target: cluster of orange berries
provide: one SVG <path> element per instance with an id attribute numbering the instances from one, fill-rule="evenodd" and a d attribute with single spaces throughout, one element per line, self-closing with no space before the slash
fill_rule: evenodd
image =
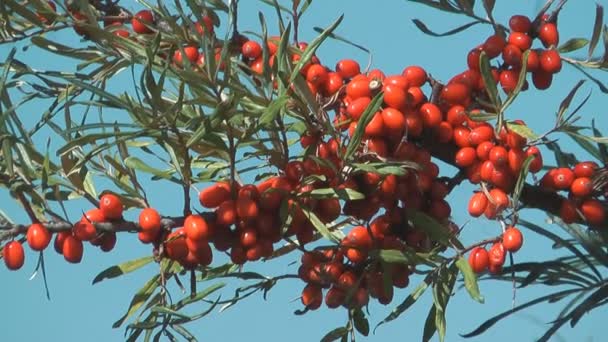
<path id="1" fill-rule="evenodd" d="M 606 212 L 604 207 L 598 199 L 594 197 L 595 191 L 592 177 L 599 167 L 596 162 L 587 161 L 576 164 L 572 169 L 564 167 L 551 169 L 545 174 L 541 180 L 540 185 L 547 190 L 552 191 L 568 191 L 568 198 L 563 200 L 560 210 L 560 216 L 563 221 L 567 223 L 575 222 L 582 218 L 594 227 L 603 224 L 606 218 Z"/>
<path id="2" fill-rule="evenodd" d="M 475 273 L 479 273 L 483 272 L 487 269 L 490 273 L 495 274 L 500 273 L 504 264 L 506 256 L 506 252 L 516 253 L 521 247 L 523 243 L 523 236 L 520 230 L 510 225 L 503 233 L 501 240 L 494 242 L 489 251 L 483 246 L 476 247 L 470 251 L 468 262 Z"/>
<path id="3" fill-rule="evenodd" d="M 410 267 L 403 264 L 384 264 L 376 263 L 366 264 L 345 262 L 345 249 L 329 249 L 322 251 L 305 252 L 302 256 L 300 267 L 298 271 L 299 277 L 307 283 L 302 292 L 301 300 L 308 310 L 316 310 L 324 301 L 328 308 L 336 308 L 340 306 L 355 308 L 365 306 L 369 301 L 370 297 L 377 298 L 379 302 L 386 305 L 392 301 L 393 295 L 393 287 L 404 288 L 409 284 Z M 345 239 L 347 244 L 351 246 L 357 245 L 357 250 L 366 250 L 372 248 L 374 243 L 371 238 L 367 228 L 362 226 L 358 226 L 353 228 Z M 387 273 L 391 280 L 391 286 L 384 286 Z M 327 289 L 325 296 L 323 296 L 323 289 Z M 346 250 L 354 250 L 354 246 Z"/>
<path id="4" fill-rule="evenodd" d="M 474 118 L 483 110 L 488 99 L 479 66 L 482 51 L 491 59 L 502 56 L 501 66 L 490 68 L 494 78 L 508 94 L 515 89 L 523 62 L 537 89 L 550 87 L 553 75 L 561 70 L 561 59 L 556 49 L 559 39 L 556 24 L 544 16 L 537 29 L 526 16 L 516 15 L 509 20 L 511 32 L 506 40 L 499 34 L 491 36 L 467 55 L 468 69 L 454 77 L 441 88 L 436 99 L 428 99 L 422 88 L 428 83 L 435 84 L 421 66 L 408 66 L 400 74 L 388 75 L 377 69 L 365 73 L 353 59 L 342 59 L 331 70 L 315 55 L 300 71 L 315 98 L 333 99 L 333 123 L 339 134 L 327 139 L 318 131 L 308 131 L 299 140 L 306 151 L 301 159 L 291 161 L 275 176 L 259 183 L 242 185 L 235 182 L 217 182 L 198 193 L 201 206 L 213 210 L 211 215 L 188 215 L 181 227 L 172 231 L 162 228 L 160 213 L 151 208 L 144 209 L 139 216 L 139 240 L 162 250 L 162 255 L 177 261 L 187 268 L 209 265 L 213 259 L 211 243 L 217 251 L 227 251 L 234 264 L 271 257 L 276 242 L 295 236 L 301 247 L 314 240 L 313 214 L 324 224 L 330 224 L 344 214 L 371 223 L 353 227 L 336 246 L 303 253 L 298 275 L 307 284 L 302 293 L 302 303 L 309 309 L 319 308 L 323 302 L 329 307 L 360 307 L 368 302 L 370 296 L 387 305 L 393 298 L 392 287 L 383 286 L 387 273 L 394 287 L 406 287 L 414 265 L 380 263 L 372 251 L 411 248 L 420 251 L 430 250 L 434 244 L 421 227 L 413 227 L 407 217 L 407 209 L 414 209 L 428 214 L 450 230 L 450 205 L 444 200 L 450 190 L 447 184 L 438 178 L 439 168 L 424 145 L 424 138 L 458 146 L 454 164 L 462 169 L 471 183 L 485 185 L 470 198 L 468 210 L 471 216 L 495 219 L 511 205 L 510 195 L 526 158 L 533 156 L 529 169 L 533 174 L 541 170 L 543 163 L 539 148 L 527 145 L 527 139 L 505 125 L 497 135 L 492 125 Z M 605 219 L 601 203 L 590 197 L 590 177 L 595 168 L 586 164 L 573 169 L 555 169 L 546 174 L 542 183 L 547 189 L 570 190 L 571 198 L 563 203 L 562 216 L 566 222 L 577 220 L 579 210 L 591 224 Z M 113 212 L 101 207 L 88 212 L 72 231 L 57 234 L 55 247 L 68 261 L 79 262 L 82 257 L 82 241 L 90 241 L 105 250 L 111 249 L 117 239 L 113 233 L 98 234 L 91 222 L 121 219 L 123 205 L 114 200 Z M 405 170 L 399 175 L 364 171 L 346 172 L 343 158 L 346 147 L 343 142 L 354 136 L 363 115 L 378 92 L 383 92 L 383 102 L 365 124 L 361 145 L 356 152 L 357 160 L 413 162 L 419 167 Z M 521 248 L 523 237 L 519 229 L 510 226 L 489 250 L 482 245 L 470 251 L 469 262 L 475 272 L 500 272 L 507 252 L 515 252 Z M 242 38 L 239 54 L 254 76 L 264 73 L 263 44 L 269 53 L 268 63 L 273 67 L 278 49 L 276 37 L 262 43 Z M 193 65 L 202 66 L 206 61 L 196 45 L 186 45 L 173 54 L 174 65 L 183 66 L 186 59 Z M 142 9 L 131 18 L 132 31 L 138 34 L 154 33 L 155 18 L 152 11 Z M 337 197 L 315 196 L 315 189 L 352 189 L 364 194 L 364 199 L 340 201 Z M 6 265 L 15 270 L 23 263 L 23 247 L 14 240 L 4 250 Z M 117 36 L 130 37 L 130 32 L 124 28 L 125 18 L 104 20 Z M 31 248 L 40 248 L 49 234 L 42 225 L 34 224 L 30 235 L 37 236 Z M 213 21 L 206 15 L 194 28 L 198 34 L 213 34 Z M 298 62 L 307 44 L 299 43 L 288 52 L 292 64 Z M 533 38 L 538 38 L 546 50 L 532 50 Z M 221 48 L 216 48 L 215 57 L 219 62 Z M 85 19 L 84 15 L 72 13 L 77 20 Z M 86 34 L 76 23 L 75 29 L 80 34 Z M 529 51 L 528 59 L 523 61 L 524 51 Z"/>
<path id="5" fill-rule="evenodd" d="M 491 70 L 495 81 L 500 84 L 506 93 L 510 93 L 516 88 L 522 66 L 524 52 L 529 51 L 528 57 L 526 61 L 526 71 L 532 74 L 532 80 L 535 87 L 541 90 L 549 88 L 552 82 L 553 75 L 561 70 L 562 65 L 560 55 L 556 49 L 559 42 L 559 35 L 556 22 L 548 22 L 550 16 L 544 15 L 541 23 L 536 29 L 528 17 L 521 15 L 513 15 L 509 21 L 510 33 L 506 40 L 499 34 L 492 35 L 482 44 L 470 51 L 467 57 L 467 63 L 470 70 L 456 77 L 468 79 L 472 82 L 477 81 L 478 89 L 483 90 L 483 81 L 474 71 L 479 72 L 480 55 L 483 50 L 490 60 L 501 55 L 504 64 L 499 68 L 493 67 Z M 538 38 L 545 49 L 532 49 L 534 38 Z M 527 89 L 527 80 L 522 89 Z"/>
<path id="6" fill-rule="evenodd" d="M 99 208 L 92 209 L 86 212 L 81 219 L 77 223 L 73 225 L 72 229 L 58 232 L 55 237 L 54 248 L 56 252 L 63 255 L 66 261 L 73 263 L 80 263 L 82 259 L 84 250 L 83 241 L 88 241 L 93 245 L 99 247 L 102 251 L 107 252 L 111 251 L 114 247 L 116 243 L 116 232 L 98 232 L 94 224 L 97 223 L 117 221 L 122 219 L 123 206 L 119 197 L 113 194 L 108 193 L 103 195 L 100 200 Z M 26 234 L 26 240 L 31 249 L 35 251 L 42 251 L 46 249 L 50 243 L 53 235 L 43 223 L 34 223 L 28 227 Z M 24 249 L 20 241 L 15 240 L 6 244 L 3 249 L 3 259 L 8 269 L 13 270 L 18 270 L 24 265 L 25 257 Z"/>

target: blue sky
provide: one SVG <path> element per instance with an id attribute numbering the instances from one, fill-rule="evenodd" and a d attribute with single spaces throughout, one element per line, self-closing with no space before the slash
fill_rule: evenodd
<path id="1" fill-rule="evenodd" d="M 52 301 L 46 301 L 41 276 L 28 280 L 35 266 L 35 254 L 27 250 L 26 266 L 20 272 L 10 272 L 0 266 L 0 300 L 3 304 L 3 340 L 28 341 L 114 341 L 122 339 L 123 329 L 111 329 L 112 323 L 124 313 L 133 294 L 157 269 L 151 265 L 122 278 L 90 285 L 96 274 L 108 266 L 149 254 L 151 248 L 141 245 L 133 235 L 121 234 L 114 253 L 104 254 L 87 245 L 83 262 L 78 265 L 67 264 L 62 257 L 49 250 L 45 258 Z M 489 26 L 478 25 L 456 36 L 440 38 L 426 36 L 416 29 L 410 19 L 419 18 L 438 33 L 466 23 L 467 19 L 438 12 L 407 1 L 332 0 L 314 2 L 300 24 L 302 38 L 311 41 L 315 36 L 313 26 L 326 27 L 342 13 L 346 16 L 336 33 L 366 47 L 373 52 L 373 68 L 380 68 L 388 74 L 399 73 L 407 65 L 422 65 L 436 78 L 444 81 L 466 68 L 466 53 L 492 33 Z M 347 317 L 343 310 L 322 309 L 302 316 L 292 315 L 301 306 L 298 297 L 304 283 L 297 280 L 286 280 L 273 289 L 265 302 L 259 294 L 221 313 L 216 312 L 189 327 L 201 341 L 317 341 L 328 331 L 344 324 Z M 476 303 L 460 290 L 451 301 L 447 313 L 447 341 L 460 341 L 459 333 L 469 332 L 489 316 L 510 308 L 512 292 L 510 283 L 487 281 L 480 283 L 486 304 Z M 506 114 L 509 119 L 523 118 L 538 134 L 551 128 L 559 104 L 576 82 L 585 76 L 565 65 L 563 71 L 554 78 L 554 87 L 545 92 L 531 91 L 522 93 Z M 472 341 L 530 341 L 542 334 L 561 307 L 548 305 L 535 308 L 513 316 Z M 430 290 L 415 306 L 398 320 L 381 327 L 365 341 L 420 340 L 425 317 L 432 302 Z M 460 224 L 470 221 L 461 239 L 467 244 L 496 235 L 499 229 L 498 223 L 482 219 L 470 220 L 465 207 L 473 187 L 464 184 L 450 195 L 454 221 Z M 592 1 L 571 1 L 566 5 L 559 22 L 561 42 L 573 37 L 590 37 L 595 7 Z M 602 324 L 607 312 L 604 307 L 587 316 L 572 330 L 567 325 L 558 333 L 563 341 L 601 341 L 604 335 Z M 180 201 L 180 190 L 159 182 L 145 182 L 152 203 L 169 215 L 181 214 Z M 257 11 L 264 10 L 271 35 L 277 32 L 272 9 L 255 0 L 241 1 L 239 20 L 241 30 L 260 31 Z M 588 124 L 595 116 L 598 129 L 608 132 L 608 120 L 599 117 L 606 109 L 606 97 L 590 81 L 582 87 L 581 95 L 591 91 L 593 96 L 581 112 L 581 124 Z M 317 53 L 325 64 L 331 66 L 343 58 L 354 58 L 365 66 L 368 55 L 340 42 L 328 41 Z M 549 244 L 528 232 L 524 246 L 515 256 L 518 261 L 539 261 L 556 255 Z M 496 4 L 496 19 L 505 24 L 513 13 L 534 16 L 541 1 L 501 1 Z M 33 67 L 74 71 L 74 61 L 56 57 L 39 58 L 35 50 L 21 51 L 16 56 Z M 296 254 L 271 262 L 246 265 L 246 269 L 268 274 L 295 273 L 297 266 L 289 265 L 300 256 Z M 376 304 L 370 305 L 372 327 L 400 303 L 422 279 L 412 277 L 410 287 L 396 292 L 394 302 L 385 307 Z M 21 208 L 12 201 L 5 190 L 0 190 L 0 208 L 17 221 L 27 223 L 27 217 Z M 36 123 L 46 104 L 25 105 L 19 113 L 28 126 Z M 546 289 L 535 287 L 518 289 L 516 303 L 545 294 Z M 545 216 L 538 211 L 526 210 L 524 217 L 557 232 L 557 227 L 545 223 Z M 131 86 L 127 70 L 113 86 L 116 91 Z M 573 151 L 582 158 L 586 158 L 566 137 L 558 136 L 565 149 Z M 50 37 L 59 41 L 77 42 L 71 31 Z M 69 205 L 70 212 L 76 215 L 88 207 L 77 201 Z M 5 59 L 11 45 L 0 45 L 0 58 Z M 37 136 L 36 143 L 45 144 L 47 136 Z M 123 1 L 131 9 L 140 8 L 131 1 Z M 445 174 L 452 174 L 455 170 L 445 166 Z M 233 294 L 225 290 L 224 299 Z M 545 153 L 545 162 L 553 160 Z M 128 217 L 135 218 L 137 213 L 129 213 Z M 98 183 L 98 189 L 103 189 L 104 183 Z"/>

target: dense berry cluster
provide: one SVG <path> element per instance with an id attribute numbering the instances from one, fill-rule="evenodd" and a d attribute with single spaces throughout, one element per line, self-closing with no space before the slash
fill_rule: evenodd
<path id="1" fill-rule="evenodd" d="M 432 149 L 426 142 L 455 150 L 453 162 L 471 183 L 480 185 L 469 199 L 468 210 L 471 216 L 500 221 L 506 228 L 487 250 L 483 243 L 471 249 L 468 262 L 475 272 L 501 272 L 507 252 L 516 252 L 522 247 L 523 237 L 513 220 L 507 224 L 505 211 L 517 209 L 512 194 L 525 164 L 533 174 L 542 170 L 543 162 L 540 150 L 516 131 L 526 124 L 519 119 L 497 128 L 485 120 L 493 109 L 483 76 L 485 59 L 497 61 L 496 66 L 489 66 L 491 77 L 508 95 L 517 89 L 522 67 L 529 73 L 536 88 L 545 89 L 551 85 L 553 75 L 561 70 L 561 58 L 556 49 L 559 39 L 556 22 L 545 16 L 537 25 L 525 16 L 517 15 L 510 19 L 508 37 L 495 33 L 469 52 L 467 59 L 468 68 L 442 85 L 419 66 L 407 66 L 400 74 L 388 75 L 378 69 L 366 71 L 353 59 L 342 59 L 331 69 L 315 55 L 301 68 L 300 73 L 313 97 L 322 102 L 336 132 L 310 127 L 301 137 L 302 155 L 287 162 L 276 175 L 256 184 L 241 184 L 233 180 L 218 181 L 199 192 L 198 199 L 208 213 L 187 215 L 181 227 L 163 226 L 161 214 L 152 208 L 142 209 L 139 218 L 139 241 L 152 244 L 158 256 L 173 259 L 188 269 L 212 264 L 213 249 L 228 253 L 235 264 L 272 257 L 277 242 L 296 239 L 301 249 L 314 240 L 319 224 L 332 232 L 343 228 L 335 223 L 343 215 L 357 220 L 335 244 L 304 251 L 297 275 L 306 283 L 301 299 L 307 309 L 318 309 L 324 301 L 328 307 L 360 307 L 368 303 L 370 295 L 384 305 L 392 300 L 394 287 L 405 288 L 416 265 L 388 263 L 377 257 L 381 251 L 392 250 L 428 251 L 439 245 L 407 217 L 410 212 L 423 213 L 434 219 L 452 234 L 457 232 L 450 219 L 451 207 L 445 199 L 451 189 L 447 181 L 439 177 L 440 168 L 432 159 Z M 598 166 L 591 161 L 573 167 L 548 170 L 540 184 L 548 191 L 568 191 L 570 196 L 562 204 L 561 215 L 565 223 L 582 219 L 595 226 L 605 221 L 605 211 L 594 190 L 592 178 Z M 71 263 L 81 262 L 84 240 L 109 252 L 117 242 L 115 232 L 98 232 L 94 223 L 122 221 L 123 204 L 117 195 L 105 194 L 101 199 L 99 208 L 89 210 L 70 230 L 57 233 L 54 246 Z M 262 42 L 241 37 L 238 50 L 232 51 L 255 80 L 264 73 L 265 57 L 272 69 L 277 58 L 279 39 L 275 37 Z M 133 33 L 145 35 L 156 32 L 154 12 L 142 10 L 130 18 L 119 14 L 103 21 L 115 35 L 126 38 L 133 34 L 123 25 L 130 20 Z M 205 56 L 195 44 L 173 48 L 172 67 L 203 66 Z M 26 232 L 27 242 L 34 251 L 41 251 L 49 245 L 52 235 L 42 223 L 33 223 Z M 23 246 L 17 241 L 11 241 L 3 249 L 5 264 L 12 270 L 20 268 L 24 261 Z M 404 166 L 397 172 L 368 171 L 354 167 L 354 162 L 393 162 Z M 300 42 L 287 51 L 291 64 L 297 65 L 309 45 Z M 191 30 L 201 35 L 215 33 L 212 18 L 207 16 Z M 86 36 L 86 27 L 78 23 L 89 19 L 81 13 L 73 12 L 76 33 Z M 347 149 L 356 136 L 362 138 L 351 157 L 345 157 Z M 364 195 L 354 198 L 336 195 L 348 191 Z M 544 48 L 532 49 L 534 39 L 538 39 Z M 222 58 L 220 45 L 214 52 L 217 62 Z M 39 18 L 50 25 L 53 20 L 45 14 Z M 375 97 L 382 92 L 380 105 L 373 106 Z M 49 0 L 49 7 L 54 11 L 56 6 Z M 276 87 L 279 76 L 273 75 Z M 386 286 L 388 278 L 393 286 Z"/>

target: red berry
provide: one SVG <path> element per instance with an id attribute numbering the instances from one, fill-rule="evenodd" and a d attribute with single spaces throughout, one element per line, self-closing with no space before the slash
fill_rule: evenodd
<path id="1" fill-rule="evenodd" d="M 359 63 L 354 60 L 350 59 L 343 59 L 336 64 L 335 70 L 341 77 L 345 79 L 349 79 L 354 77 L 360 73 L 360 68 Z"/>
<path id="2" fill-rule="evenodd" d="M 19 241 L 11 241 L 5 245 L 2 251 L 3 255 L 4 262 L 9 270 L 18 270 L 23 266 L 25 259 L 24 249 L 22 245 Z"/>
<path id="3" fill-rule="evenodd" d="M 133 31 L 140 34 L 146 34 L 154 32 L 146 25 L 152 25 L 154 22 L 154 16 L 151 10 L 141 10 L 135 14 L 131 22 L 132 23 Z"/>
<path id="4" fill-rule="evenodd" d="M 62 250 L 65 260 L 71 263 L 80 263 L 82 259 L 83 255 L 83 245 L 82 241 L 71 235 L 70 235 L 65 238 L 63 243 Z"/>
<path id="5" fill-rule="evenodd" d="M 545 47 L 553 47 L 558 45 L 559 41 L 559 33 L 557 27 L 555 23 L 543 23 L 539 29 L 538 36 L 541 41 Z"/>
<path id="6" fill-rule="evenodd" d="M 151 208 L 146 208 L 142 210 L 139 216 L 139 224 L 142 229 L 142 231 L 147 232 L 158 232 L 161 227 L 161 217 L 155 209 Z"/>
<path id="7" fill-rule="evenodd" d="M 516 228 L 511 226 L 511 227 L 507 228 L 503 234 L 502 241 L 504 247 L 506 251 L 513 252 L 517 252 L 521 247 L 523 243 L 523 236 L 520 230 Z"/>
<path id="8" fill-rule="evenodd" d="M 51 234 L 45 226 L 39 223 L 34 223 L 28 228 L 26 236 L 27 241 L 30 247 L 31 248 L 36 251 L 41 251 L 45 249 L 49 244 L 51 240 Z"/>
<path id="9" fill-rule="evenodd" d="M 540 68 L 545 72 L 553 74 L 558 72 L 562 69 L 562 64 L 560 54 L 555 50 L 546 50 L 541 53 L 539 60 L 540 62 Z"/>
<path id="10" fill-rule="evenodd" d="M 588 222 L 592 225 L 599 225 L 605 222 L 605 209 L 600 201 L 595 199 L 587 199 L 581 204 L 580 209 L 583 215 L 587 222 Z"/>
<path id="11" fill-rule="evenodd" d="M 198 241 L 202 240 L 207 241 L 210 239 L 212 233 L 209 226 L 203 217 L 199 215 L 189 215 L 184 222 L 184 231 L 187 238 L 194 241 Z"/>
<path id="12" fill-rule="evenodd" d="M 522 15 L 515 15 L 510 18 L 509 22 L 509 26 L 512 31 L 517 32 L 526 33 L 530 31 L 531 27 L 531 23 L 530 19 L 526 16 Z"/>
<path id="13" fill-rule="evenodd" d="M 470 253 L 468 261 L 471 267 L 475 273 L 480 273 L 484 271 L 489 265 L 489 257 L 488 253 L 484 248 L 480 247 L 475 247 Z"/>
<path id="14" fill-rule="evenodd" d="M 506 43 L 503 37 L 499 35 L 493 35 L 488 37 L 486 41 L 484 42 L 483 49 L 488 57 L 491 59 L 497 57 L 502 51 Z"/>
<path id="15" fill-rule="evenodd" d="M 583 162 L 576 164 L 573 171 L 576 177 L 592 177 L 595 171 L 595 170 L 599 168 L 598 164 L 592 161 L 585 161 L 587 162 Z"/>
<path id="16" fill-rule="evenodd" d="M 402 75 L 406 77 L 409 82 L 409 87 L 420 87 L 426 83 L 427 79 L 427 73 L 422 67 L 418 66 L 410 66 L 403 69 Z"/>
<path id="17" fill-rule="evenodd" d="M 456 153 L 455 160 L 456 165 L 457 165 L 462 168 L 463 167 L 467 167 L 472 165 L 477 161 L 476 156 L 476 151 L 474 148 L 470 147 L 463 147 Z"/>
<path id="18" fill-rule="evenodd" d="M 492 246 L 489 251 L 489 264 L 495 266 L 501 266 L 504 264 L 505 260 L 505 250 L 504 246 L 501 242 L 497 242 L 492 245 Z"/>
<path id="19" fill-rule="evenodd" d="M 106 218 L 111 220 L 120 219 L 122 216 L 123 209 L 123 205 L 121 199 L 117 196 L 113 194 L 107 193 L 109 194 L 105 194 L 101 197 L 99 206 L 101 210 Z"/>
<path id="20" fill-rule="evenodd" d="M 574 180 L 571 185 L 570 190 L 570 191 L 574 196 L 579 197 L 584 197 L 588 196 L 592 193 L 593 189 L 593 184 L 591 179 L 587 177 L 579 177 Z"/>
<path id="21" fill-rule="evenodd" d="M 485 211 L 488 205 L 488 200 L 486 196 L 483 192 L 475 192 L 471 197 L 468 206 L 468 211 L 470 215 L 474 217 L 478 217 L 482 215 Z"/>

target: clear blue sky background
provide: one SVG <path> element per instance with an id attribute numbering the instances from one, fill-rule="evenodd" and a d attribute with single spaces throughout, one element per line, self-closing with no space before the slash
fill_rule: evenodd
<path id="1" fill-rule="evenodd" d="M 153 265 L 127 276 L 92 286 L 91 281 L 98 272 L 111 265 L 150 254 L 150 246 L 142 246 L 133 235 L 121 234 L 114 253 L 104 254 L 87 245 L 84 260 L 80 265 L 69 265 L 51 249 L 46 256 L 48 278 L 52 300 L 46 301 L 41 276 L 28 280 L 35 266 L 36 255 L 28 250 L 25 268 L 19 272 L 10 272 L 0 266 L 0 300 L 3 308 L 1 341 L 115 341 L 123 339 L 123 329 L 112 329 L 111 324 L 124 313 L 133 294 L 157 270 Z M 467 52 L 491 34 L 491 27 L 480 25 L 454 37 L 434 38 L 424 35 L 415 28 L 410 19 L 419 18 L 435 31 L 442 32 L 468 22 L 465 18 L 443 14 L 420 5 L 404 1 L 316 0 L 301 22 L 301 37 L 310 40 L 315 36 L 312 26 L 326 27 L 343 12 L 346 18 L 336 32 L 373 51 L 373 65 L 389 73 L 400 73 L 405 66 L 416 64 L 426 67 L 433 76 L 444 81 L 465 68 Z M 189 326 L 201 341 L 317 341 L 328 331 L 344 324 L 347 314 L 342 310 L 321 309 L 303 316 L 294 316 L 292 312 L 302 307 L 297 298 L 303 286 L 299 280 L 288 280 L 274 287 L 265 302 L 259 294 L 222 313 L 217 312 Z M 471 330 L 490 316 L 511 307 L 511 284 L 488 281 L 480 284 L 486 303 L 482 305 L 472 301 L 464 291 L 459 291 L 451 301 L 447 313 L 447 341 L 461 341 L 460 334 Z M 556 86 L 546 92 L 530 91 L 522 94 L 508 112 L 508 119 L 523 118 L 538 133 L 551 128 L 560 101 L 583 75 L 565 65 L 563 71 L 554 79 Z M 548 305 L 514 315 L 474 341 L 530 341 L 542 334 L 561 307 Z M 380 328 L 365 341 L 415 341 L 421 338 L 423 324 L 432 301 L 430 292 L 398 320 Z M 593 1 L 570 1 L 560 17 L 560 30 L 562 42 L 572 37 L 590 37 L 595 6 Z M 564 327 L 555 337 L 555 341 L 605 341 L 604 323 L 607 312 L 604 307 L 583 318 L 575 329 Z M 146 182 L 152 205 L 162 208 L 164 215 L 181 214 L 180 190 L 163 183 Z M 271 35 L 277 33 L 272 9 L 253 0 L 243 0 L 240 8 L 239 25 L 242 30 L 259 31 L 258 10 L 265 11 Z M 604 133 L 608 132 L 608 121 L 605 117 L 606 96 L 588 81 L 580 94 L 591 91 L 594 95 L 582 111 L 582 123 L 589 124 L 592 117 L 596 117 L 596 124 Z M 328 66 L 345 57 L 355 58 L 364 66 L 368 60 L 365 54 L 340 42 L 328 41 L 317 54 Z M 68 59 L 40 55 L 36 49 L 25 52 L 19 51 L 17 57 L 33 67 L 75 71 L 75 63 Z M 496 20 L 505 24 L 513 13 L 534 16 L 542 1 L 497 1 Z M 547 259 L 555 255 L 547 242 L 528 233 L 523 249 L 515 255 L 518 261 Z M 468 244 L 492 236 L 499 231 L 498 223 L 482 219 L 470 221 L 461 239 Z M 296 273 L 296 266 L 290 264 L 300 256 L 294 255 L 268 263 L 247 264 L 246 268 L 267 274 Z M 454 220 L 460 224 L 469 221 L 465 206 L 472 188 L 465 184 L 450 195 Z M 375 304 L 370 305 L 372 327 L 389 313 L 391 309 L 405 298 L 422 279 L 412 277 L 410 288 L 396 292 L 394 302 L 386 307 Z M 11 200 L 6 191 L 0 191 L 0 207 L 16 221 L 27 223 L 27 215 Z M 35 124 L 47 104 L 39 104 L 24 106 L 19 113 L 28 126 Z M 544 294 L 547 289 L 536 287 L 517 290 L 517 303 Z M 543 213 L 527 210 L 523 216 L 556 231 L 558 227 L 545 224 Z M 130 76 L 125 72 L 111 88 L 117 91 L 130 88 Z M 88 206 L 77 200 L 68 206 L 75 219 Z M 50 36 L 59 41 L 77 41 L 72 32 Z M 581 154 L 568 138 L 560 137 L 565 148 Z M 0 45 L 0 58 L 5 59 L 11 45 Z M 48 136 L 42 134 L 36 137 L 36 143 L 44 144 Z M 139 8 L 134 1 L 121 1 L 131 9 Z M 452 174 L 455 170 L 445 166 L 443 174 Z M 546 154 L 545 161 L 552 162 L 553 158 Z M 123 120 L 125 114 L 112 113 Z M 233 294 L 225 290 L 224 299 Z M 97 183 L 99 189 L 103 189 L 103 183 Z M 607 81 L 605 75 L 595 74 Z"/>

